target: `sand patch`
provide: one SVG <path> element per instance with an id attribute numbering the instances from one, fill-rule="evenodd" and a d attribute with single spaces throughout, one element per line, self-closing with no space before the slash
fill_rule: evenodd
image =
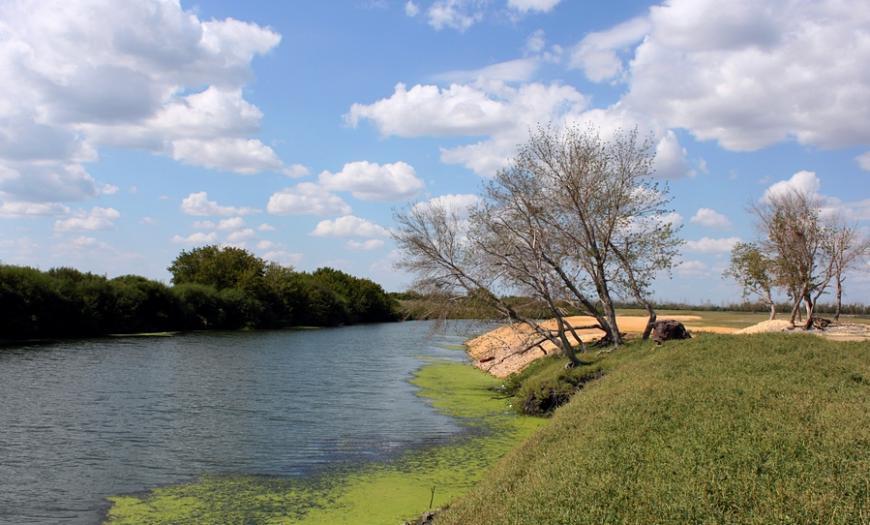
<path id="1" fill-rule="evenodd" d="M 559 347 L 548 341 L 535 345 L 540 338 L 531 328 L 525 325 L 505 325 L 466 342 L 467 351 L 476 366 L 498 377 L 504 377 L 523 369 L 536 359 L 559 352 Z M 599 328 L 590 328 L 597 323 L 593 317 L 585 316 L 575 316 L 565 319 L 574 327 L 581 340 L 586 343 L 598 340 L 604 334 Z M 646 326 L 647 316 L 616 316 L 620 331 L 632 334 L 641 334 Z M 695 315 L 671 315 L 658 319 L 663 320 L 668 319 L 684 322 L 699 321 L 702 317 Z M 717 333 L 731 333 L 732 329 L 725 327 L 689 327 L 690 331 L 713 331 Z M 540 322 L 545 328 L 556 329 L 556 324 L 554 320 Z M 579 344 L 573 336 L 569 336 L 569 343 Z"/>

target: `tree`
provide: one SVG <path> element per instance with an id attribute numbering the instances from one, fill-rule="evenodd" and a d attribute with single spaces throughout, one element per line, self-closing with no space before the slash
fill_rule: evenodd
<path id="1" fill-rule="evenodd" d="M 828 246 L 833 268 L 833 279 L 835 286 L 835 310 L 834 319 L 838 321 L 841 313 L 843 287 L 847 273 L 865 260 L 870 252 L 870 239 L 862 238 L 856 228 L 840 220 L 833 229 Z"/>
<path id="2" fill-rule="evenodd" d="M 261 290 L 263 276 L 265 272 L 266 262 L 243 249 L 232 247 L 220 247 L 212 245 L 182 251 L 167 269 L 172 275 L 172 284 L 193 283 L 214 286 L 218 291 L 227 288 L 236 288 L 250 292 L 257 292 Z"/>
<path id="3" fill-rule="evenodd" d="M 726 277 L 732 278 L 741 285 L 744 300 L 753 295 L 758 296 L 768 307 L 770 311 L 769 319 L 774 320 L 776 313 L 776 306 L 773 293 L 776 283 L 776 261 L 768 256 L 755 244 L 742 242 L 736 244 L 732 250 L 730 264 L 723 274 Z"/>
<path id="4" fill-rule="evenodd" d="M 567 321 L 565 305 L 593 317 L 605 336 L 603 340 L 618 345 L 621 341 L 611 293 L 623 288 L 648 307 L 651 325 L 656 316 L 649 299 L 649 287 L 657 271 L 670 269 L 679 243 L 673 227 L 662 220 L 669 200 L 667 189 L 652 181 L 653 150 L 648 142 L 639 141 L 636 131 L 617 133 L 612 140 L 604 140 L 593 130 L 541 128 L 519 149 L 510 166 L 485 185 L 482 202 L 466 217 L 436 204 L 417 205 L 395 216 L 399 225 L 395 238 L 404 257 L 399 265 L 417 275 L 416 289 L 426 291 L 447 307 L 459 297 L 474 298 L 511 323 L 525 324 L 541 341 L 550 340 L 574 363 L 572 338 L 582 345 L 574 327 Z M 529 296 L 555 319 L 556 329 L 550 329 L 520 314 L 502 295 L 510 293 Z"/>
<path id="5" fill-rule="evenodd" d="M 803 191 L 789 190 L 770 195 L 753 209 L 759 221 L 759 225 L 766 238 L 762 242 L 762 247 L 769 257 L 776 258 L 777 281 L 788 290 L 793 302 L 790 321 L 794 325 L 802 301 L 806 309 L 804 328 L 809 329 L 813 324 L 814 307 L 818 299 L 826 290 L 834 274 L 833 256 L 830 248 L 833 229 L 822 220 L 820 203 L 817 196 Z"/>

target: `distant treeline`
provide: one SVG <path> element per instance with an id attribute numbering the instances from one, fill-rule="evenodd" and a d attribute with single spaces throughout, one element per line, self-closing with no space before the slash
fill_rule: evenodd
<path id="1" fill-rule="evenodd" d="M 172 287 L 140 276 L 127 275 L 111 279 L 69 268 L 59 268 L 43 271 L 28 267 L 0 265 L 0 339 L 24 339 L 185 330 L 254 328 L 294 326 L 329 326 L 397 320 L 396 304 L 378 284 L 329 268 L 321 268 L 311 273 L 301 272 L 267 262 L 242 249 L 209 246 L 182 252 L 168 268 L 172 275 Z"/>
<path id="2" fill-rule="evenodd" d="M 449 299 L 441 298 L 434 301 L 414 291 L 389 294 L 399 303 L 402 316 L 411 319 L 425 319 L 438 318 L 439 312 L 449 310 L 436 307 L 440 303 Z M 727 311 L 767 313 L 770 309 L 766 304 L 747 302 L 717 305 L 709 303 L 693 304 L 674 302 L 655 303 L 656 309 L 665 310 Z M 478 319 L 491 318 L 494 314 L 480 301 L 464 297 L 451 298 L 450 319 Z M 549 316 L 547 307 L 527 297 L 502 297 L 502 299 L 524 316 L 531 318 L 545 318 Z M 860 304 L 844 304 L 841 309 L 842 313 L 848 315 L 870 315 L 870 305 Z M 618 309 L 644 309 L 635 302 L 614 301 L 614 306 Z M 836 310 L 834 305 L 819 303 L 814 312 L 821 314 L 831 314 Z M 561 307 L 567 315 L 584 315 L 579 311 L 564 303 Z M 792 304 L 777 304 L 777 312 L 788 312 Z"/>

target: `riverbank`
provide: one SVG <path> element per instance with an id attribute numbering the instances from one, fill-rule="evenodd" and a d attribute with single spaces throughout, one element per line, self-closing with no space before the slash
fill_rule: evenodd
<path id="1" fill-rule="evenodd" d="M 466 364 L 436 361 L 421 367 L 412 382 L 420 388 L 419 395 L 429 400 L 440 411 L 460 419 L 467 430 L 451 443 L 408 452 L 389 462 L 305 480 L 273 477 L 241 476 L 211 476 L 193 483 L 159 488 L 144 494 L 112 497 L 105 523 L 116 525 L 169 524 L 276 523 L 313 525 L 398 523 L 426 511 L 431 500 L 434 508 L 449 503 L 475 487 L 494 463 L 544 424 L 545 420 L 517 415 L 511 408 L 508 400 L 498 396 L 494 390 L 502 382 Z"/>

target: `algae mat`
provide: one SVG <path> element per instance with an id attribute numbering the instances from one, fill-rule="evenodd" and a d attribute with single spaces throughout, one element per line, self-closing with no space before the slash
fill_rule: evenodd
<path id="1" fill-rule="evenodd" d="M 111 525 L 174 524 L 302 524 L 306 525 L 373 524 L 394 524 L 427 510 L 434 486 L 434 507 L 441 506 L 468 491 L 483 475 L 487 468 L 543 424 L 543 420 L 515 415 L 507 400 L 497 398 L 492 389 L 500 381 L 466 364 L 438 362 L 423 366 L 413 381 L 420 389 L 419 395 L 428 398 L 438 410 L 458 418 L 471 430 L 457 437 L 455 443 L 408 452 L 391 462 L 372 464 L 355 470 L 308 479 L 250 476 L 210 476 L 193 483 L 162 487 L 141 495 L 112 496 L 106 522 Z"/>

